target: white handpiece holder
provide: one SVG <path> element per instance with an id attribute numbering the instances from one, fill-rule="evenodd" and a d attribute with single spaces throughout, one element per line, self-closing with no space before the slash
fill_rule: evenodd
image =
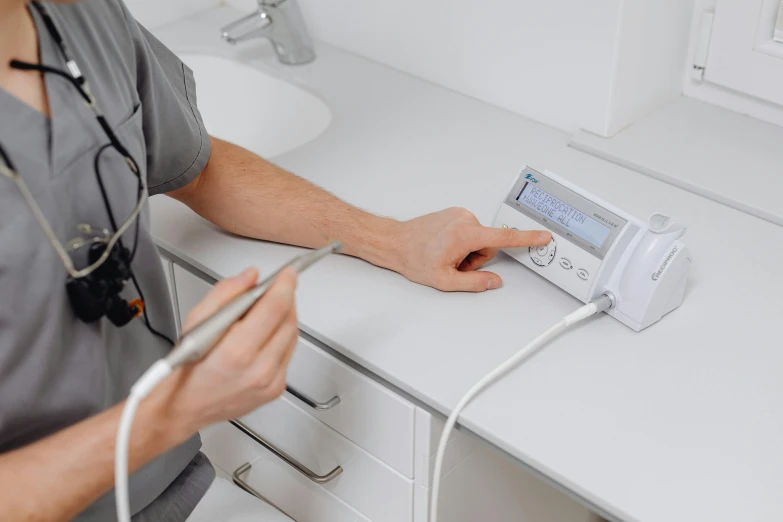
<path id="1" fill-rule="evenodd" d="M 681 241 L 686 229 L 663 214 L 654 214 L 644 222 L 549 171 L 541 173 L 526 167 L 516 179 L 498 211 L 493 226 L 522 229 L 546 229 L 552 233 L 553 239 L 548 246 L 534 248 L 506 249 L 507 253 L 525 265 L 584 302 L 589 302 L 606 292 L 615 296 L 616 306 L 607 313 L 638 332 L 653 324 L 682 303 L 691 261 L 687 246 Z"/>
<path id="2" fill-rule="evenodd" d="M 679 306 L 682 302 L 691 261 L 687 246 L 680 240 L 687 230 L 681 225 L 671 222 L 669 218 L 660 214 L 653 214 L 648 221 L 648 227 L 641 236 L 639 242 L 632 251 L 627 262 L 617 267 L 617 278 L 607 285 L 607 289 L 616 295 L 617 305 L 612 312 L 626 324 L 640 330 L 654 323 Z"/>

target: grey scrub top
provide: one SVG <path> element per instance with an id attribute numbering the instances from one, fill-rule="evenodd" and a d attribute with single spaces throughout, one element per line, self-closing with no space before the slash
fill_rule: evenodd
<path id="1" fill-rule="evenodd" d="M 119 329 L 106 320 L 87 325 L 75 317 L 65 291 L 66 272 L 13 182 L 0 176 L 0 453 L 25 446 L 108 408 L 125 398 L 133 382 L 156 360 L 169 352 L 169 344 L 150 333 L 140 318 Z M 45 4 L 77 63 L 90 83 L 97 102 L 122 143 L 135 158 L 147 180 L 151 196 L 185 186 L 205 168 L 210 154 L 210 142 L 195 103 L 195 82 L 191 71 L 134 20 L 120 0 L 90 0 L 70 5 Z M 62 243 L 74 237 L 79 223 L 111 229 L 97 183 L 93 166 L 97 149 L 108 141 L 72 84 L 51 74 L 44 75 L 51 112 L 50 120 L 0 88 L 0 140 Z M 183 521 L 210 485 L 214 470 L 200 452 L 198 435 L 135 472 L 130 481 L 131 508 L 136 520 Z M 177 333 L 164 273 L 149 230 L 149 208 L 141 214 L 137 253 L 132 265 L 144 294 L 152 327 L 175 339 Z M 124 222 L 136 203 L 137 181 L 119 154 L 112 150 L 100 156 L 101 172 L 117 222 Z M 31 8 L 38 30 L 41 63 L 66 70 L 65 62 L 37 12 Z M 99 521 L 116 520 L 113 490 L 85 510 L 76 520 Z M 134 245 L 133 227 L 123 237 L 126 247 Z M 122 294 L 128 300 L 138 297 L 129 283 Z"/>

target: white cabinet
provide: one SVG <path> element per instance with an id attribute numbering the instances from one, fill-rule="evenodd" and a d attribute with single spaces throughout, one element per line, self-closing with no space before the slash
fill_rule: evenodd
<path id="1" fill-rule="evenodd" d="M 339 403 L 327 409 L 315 409 L 300 401 L 302 408 L 408 478 L 413 478 L 414 426 L 415 409 L 409 402 L 331 356 L 304 339 L 300 340 L 289 367 L 288 378 L 289 393 L 304 394 L 319 401 L 333 401 L 339 398 Z"/>
<path id="2" fill-rule="evenodd" d="M 412 518 L 414 485 L 414 432 L 415 408 L 409 402 L 305 340 L 301 338 L 288 369 L 288 395 L 260 408 L 240 419 L 241 428 L 224 422 L 203 432 L 204 451 L 223 473 L 230 475 L 246 463 L 250 463 L 245 479 L 252 489 L 298 522 L 322 522 L 368 520 L 375 522 L 410 522 Z M 173 271 L 180 316 L 183 322 L 192 308 L 209 292 L 211 285 L 176 265 Z M 323 478 L 339 467 L 341 473 L 327 482 Z"/>
<path id="3" fill-rule="evenodd" d="M 309 413 L 408 478 L 413 478 L 413 459 L 414 407 L 394 393 L 329 355 L 305 339 L 300 340 L 290 364 L 288 374 L 288 395 Z M 176 265 L 174 269 L 180 315 L 184 323 L 189 311 L 210 291 L 211 285 Z"/>
<path id="4" fill-rule="evenodd" d="M 331 479 L 323 479 L 322 487 L 344 501 L 359 512 L 375 522 L 395 522 L 410 521 L 410 513 L 412 508 L 413 482 L 390 468 L 346 438 L 295 406 L 286 398 L 281 398 L 258 409 L 242 418 L 241 422 L 265 441 L 284 453 L 310 474 L 326 477 L 335 470 L 343 470 Z M 262 450 L 259 446 L 256 455 Z"/>
<path id="5" fill-rule="evenodd" d="M 317 508 L 318 504 L 326 503 L 336 509 L 344 504 L 350 507 L 343 516 L 352 521 L 357 513 L 376 522 L 396 522 L 411 521 L 413 483 L 287 400 L 283 398 L 266 405 L 240 419 L 245 432 L 226 422 L 205 431 L 203 449 L 213 463 L 229 474 L 233 474 L 246 463 L 252 464 L 245 481 L 265 498 L 299 522 L 330 522 L 322 508 Z M 283 489 L 270 483 L 280 480 L 291 481 L 291 476 L 296 482 L 293 488 Z M 310 513 L 303 519 L 295 514 L 296 509 Z M 266 449 L 260 441 L 274 449 Z"/>
<path id="6" fill-rule="evenodd" d="M 436 448 L 444 423 L 305 339 L 300 339 L 288 373 L 289 393 L 241 418 L 237 424 L 222 422 L 202 430 L 203 449 L 223 477 L 230 477 L 298 522 L 427 522 Z M 452 522 L 516 522 L 529 519 L 538 522 L 599 522 L 600 518 L 477 439 L 454 430 L 447 447 L 443 469 L 440 504 L 441 520 Z M 211 285 L 174 264 L 172 272 L 178 308 L 182 320 L 210 289 Z"/>
<path id="7" fill-rule="evenodd" d="M 475 522 L 479 521 L 506 522 L 532 521 L 539 522 L 602 522 L 601 518 L 553 487 L 545 483 L 483 442 L 463 433 L 452 432 L 445 455 L 441 481 L 439 505 L 439 520 L 451 522 Z M 416 490 L 414 496 L 414 522 L 428 522 L 435 454 L 444 423 L 423 410 L 417 408 Z"/>
<path id="8" fill-rule="evenodd" d="M 249 468 L 234 479 L 241 481 L 258 495 L 297 522 L 367 522 L 369 521 L 345 502 L 297 472 L 275 455 L 264 449 L 233 426 L 223 421 L 202 431 L 203 450 L 217 468 L 219 474 L 230 477 L 245 464 L 250 464 Z"/>
<path id="9" fill-rule="evenodd" d="M 175 325 L 178 333 L 181 329 L 181 323 L 178 311 L 178 304 L 176 296 L 176 288 L 174 284 L 174 264 L 170 261 L 162 256 L 159 257 L 162 265 L 171 302 L 171 305 L 174 311 Z"/>
<path id="10" fill-rule="evenodd" d="M 184 325 L 188 314 L 192 308 L 198 304 L 211 289 L 212 285 L 189 272 L 174 263 L 172 272 L 175 285 L 175 290 L 174 294 L 177 301 L 177 310 L 179 319 L 182 325 Z"/>
<path id="11" fill-rule="evenodd" d="M 165 258 L 160 255 L 160 259 L 163 269 L 170 295 L 172 295 L 173 289 L 173 283 L 171 273 L 172 267 L 172 263 Z"/>

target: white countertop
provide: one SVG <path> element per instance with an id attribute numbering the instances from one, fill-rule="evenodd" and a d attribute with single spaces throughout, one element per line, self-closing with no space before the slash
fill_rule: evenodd
<path id="1" fill-rule="evenodd" d="M 333 124 L 320 138 L 273 161 L 365 209 L 403 219 L 451 206 L 466 206 L 488 225 L 511 180 L 523 164 L 555 171 L 641 218 L 659 210 L 690 226 L 686 240 L 695 259 L 683 306 L 646 331 L 636 333 L 607 316 L 597 317 L 560 337 L 543 352 L 475 400 L 463 414 L 462 425 L 618 520 L 648 522 L 779 522 L 783 516 L 783 234 L 781 227 L 566 147 L 570 138 L 561 132 L 322 44 L 316 63 L 293 69 L 278 65 L 269 46 L 260 42 L 232 49 L 212 37 L 216 26 L 239 13 L 220 9 L 156 32 L 174 50 L 201 51 L 249 60 L 262 70 L 279 73 L 322 97 L 333 111 Z M 505 255 L 490 267 L 504 278 L 504 288 L 483 294 L 446 294 L 408 282 L 400 276 L 349 257 L 332 257 L 303 274 L 297 297 L 302 328 L 358 364 L 444 415 L 476 380 L 580 303 Z M 235 237 L 220 231 L 171 198 L 152 198 L 154 234 L 161 246 L 216 278 L 233 275 L 252 263 L 267 274 L 299 251 L 295 248 Z"/>

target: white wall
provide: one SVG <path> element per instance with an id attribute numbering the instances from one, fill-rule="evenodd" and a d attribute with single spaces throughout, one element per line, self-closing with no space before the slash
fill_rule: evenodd
<path id="1" fill-rule="evenodd" d="M 149 29 L 161 26 L 176 20 L 184 18 L 196 12 L 218 4 L 220 0 L 124 0 L 127 6 L 136 19 Z"/>
<path id="2" fill-rule="evenodd" d="M 397 0 L 299 0 L 311 34 L 319 40 L 571 133 L 584 129 L 602 136 L 611 136 L 682 92 L 693 0 L 419 0 L 404 2 Z M 216 4 L 221 0 L 126 0 L 135 16 L 149 27 L 156 27 Z M 256 0 L 222 0 L 247 12 L 257 7 Z"/>
<path id="3" fill-rule="evenodd" d="M 309 26 L 318 39 L 569 132 L 583 129 L 609 137 L 682 93 L 683 66 L 687 56 L 692 0 L 420 0 L 412 3 L 389 0 L 300 0 Z"/>
<path id="4" fill-rule="evenodd" d="M 596 134 L 612 136 L 667 102 L 681 96 L 685 64 L 688 58 L 689 35 L 693 0 L 624 0 L 621 7 L 618 39 L 615 43 L 616 60 L 615 64 L 611 100 L 604 129 Z"/>
<path id="5" fill-rule="evenodd" d="M 309 27 L 316 38 L 460 92 L 570 132 L 584 127 L 599 133 L 605 129 L 614 68 L 614 45 L 618 29 L 620 0 L 424 0 L 410 1 L 388 0 L 299 0 Z"/>

